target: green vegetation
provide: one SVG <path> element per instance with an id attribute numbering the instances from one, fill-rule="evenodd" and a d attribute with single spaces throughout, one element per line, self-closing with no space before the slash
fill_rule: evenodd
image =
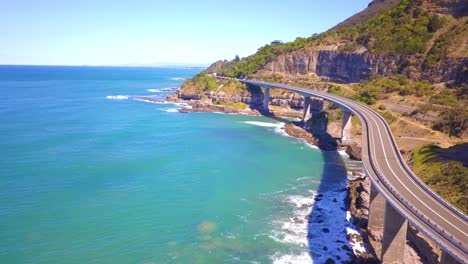
<path id="1" fill-rule="evenodd" d="M 449 30 L 437 38 L 433 45 L 429 51 L 426 57 L 423 65 L 426 67 L 434 66 L 438 62 L 446 59 L 451 51 L 450 48 L 457 43 L 461 42 L 467 36 L 468 28 L 468 21 L 460 26 L 454 26 Z M 463 56 L 468 56 L 466 49 L 465 49 L 464 53 L 456 55 Z M 463 49 L 460 50 L 463 52 Z"/>
<path id="2" fill-rule="evenodd" d="M 216 104 L 221 105 L 233 108 L 242 110 L 246 108 L 248 106 L 244 103 L 240 102 L 221 102 Z"/>
<path id="3" fill-rule="evenodd" d="M 241 60 L 235 60 L 231 61 L 224 66 L 224 70 L 221 73 L 229 77 L 252 77 L 258 70 L 269 62 L 273 61 L 278 55 L 297 50 L 304 47 L 308 40 L 304 38 L 297 38 L 295 41 L 287 43 L 283 43 L 280 41 L 274 41 L 270 44 L 262 47 L 254 54 Z"/>
<path id="4" fill-rule="evenodd" d="M 455 136 L 460 137 L 462 136 L 464 132 L 468 130 L 468 109 L 465 104 L 459 103 L 458 107 L 453 107 L 446 110 L 441 113 L 439 120 L 433 126 L 434 129 L 444 132 L 451 136 Z"/>
<path id="5" fill-rule="evenodd" d="M 397 76 L 385 77 L 380 76 L 369 80 L 356 86 L 358 94 L 351 98 L 369 105 L 373 105 L 380 100 L 392 93 L 402 96 L 411 96 L 421 97 L 428 103 L 411 114 L 424 113 L 431 111 L 440 113 L 438 120 L 433 125 L 433 129 L 441 131 L 451 136 L 461 137 L 464 132 L 468 130 L 468 110 L 466 106 L 468 103 L 467 86 L 449 89 L 446 88 L 440 91 L 426 81 L 414 81 L 403 75 L 395 75 Z M 387 111 L 381 114 L 390 122 L 397 118 Z M 379 104 L 378 109 L 384 111 L 386 106 Z M 332 91 L 336 94 L 336 90 Z"/>
<path id="6" fill-rule="evenodd" d="M 187 80 L 182 84 L 181 89 L 184 93 L 191 94 L 202 94 L 205 92 L 215 91 L 218 86 L 216 79 L 209 75 L 204 73 L 199 73 L 201 74 L 198 74 L 192 78 Z"/>
<path id="7" fill-rule="evenodd" d="M 426 96 L 430 96 L 435 94 L 433 85 L 426 81 L 414 81 L 410 79 L 403 75 L 394 75 L 396 76 L 387 77 L 379 76 L 371 79 L 363 83 L 357 85 L 358 94 L 355 99 L 359 101 L 370 105 L 374 104 L 379 100 L 383 99 L 384 96 L 391 93 L 397 93 L 402 96 L 414 95 L 419 97 Z"/>
<path id="8" fill-rule="evenodd" d="M 181 87 L 181 91 L 188 94 L 195 94 L 203 96 L 203 94 L 211 92 L 220 91 L 224 92 L 227 94 L 241 94 L 247 91 L 246 85 L 239 82 L 235 80 L 217 80 L 212 76 L 208 74 L 204 73 L 200 73 L 192 78 L 185 81 Z"/>
<path id="9" fill-rule="evenodd" d="M 449 202 L 457 207 L 465 213 L 468 213 L 468 168 L 464 166 L 462 162 L 452 159 L 446 156 L 459 156 L 459 152 L 463 153 L 463 149 L 457 150 L 461 147 L 455 147 L 448 149 L 443 149 L 433 145 L 426 145 L 414 150 L 412 158 L 413 164 L 413 170 L 429 187 L 440 195 Z"/>
<path id="10" fill-rule="evenodd" d="M 343 92 L 341 87 L 334 85 L 333 85 L 329 88 L 328 92 L 332 94 L 340 96 L 344 96 L 344 92 Z"/>
<path id="11" fill-rule="evenodd" d="M 348 30 L 345 34 L 349 36 L 351 41 L 356 41 L 360 44 L 367 47 L 372 53 L 390 55 L 411 55 L 420 54 L 424 52 L 426 48 L 426 43 L 431 37 L 428 27 L 431 20 L 429 14 L 422 9 L 420 0 L 403 0 L 398 6 L 390 10 L 367 21 L 360 26 Z"/>
<path id="12" fill-rule="evenodd" d="M 436 31 L 443 27 L 446 20 L 438 15 L 432 15 L 422 7 L 422 0 L 402 0 L 398 5 L 355 26 L 349 27 L 342 27 L 319 34 L 314 34 L 307 38 L 298 38 L 291 42 L 285 43 L 277 40 L 258 49 L 256 53 L 241 60 L 234 60 L 229 62 L 222 67 L 221 74 L 231 77 L 251 77 L 261 68 L 278 57 L 279 55 L 302 49 L 324 45 L 334 44 L 339 46 L 339 51 L 352 52 L 364 45 L 372 54 L 397 56 L 406 55 L 415 55 L 422 56 L 427 50 L 426 44 Z M 462 27 L 458 27 L 439 40 L 431 50 L 430 57 L 427 61 L 428 65 L 446 57 L 445 48 L 449 45 L 450 36 L 466 29 Z"/>

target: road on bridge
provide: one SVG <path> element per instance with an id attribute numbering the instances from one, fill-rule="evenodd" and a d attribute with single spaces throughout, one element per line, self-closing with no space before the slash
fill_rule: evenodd
<path id="1" fill-rule="evenodd" d="M 359 117 L 363 128 L 362 139 L 362 158 L 365 169 L 377 189 L 392 206 L 417 229 L 426 235 L 445 251 L 462 263 L 468 263 L 468 217 L 433 192 L 413 174 L 402 157 L 389 127 L 384 118 L 371 108 L 346 98 L 319 91 L 280 84 L 262 82 L 254 80 L 238 79 L 238 81 L 250 85 L 259 86 L 263 88 L 277 88 L 292 91 L 305 96 L 319 97 L 337 104 Z"/>

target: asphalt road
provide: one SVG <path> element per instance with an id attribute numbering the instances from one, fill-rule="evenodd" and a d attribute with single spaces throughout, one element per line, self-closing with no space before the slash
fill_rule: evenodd
<path id="1" fill-rule="evenodd" d="M 347 109 L 359 117 L 363 128 L 362 139 L 362 157 L 364 166 L 369 176 L 379 191 L 392 206 L 418 230 L 429 237 L 445 251 L 462 263 L 468 263 L 468 217 L 449 204 L 432 191 L 418 179 L 406 164 L 400 153 L 389 127 L 383 117 L 369 107 L 346 98 L 318 91 L 280 84 L 268 83 L 252 80 L 238 79 L 241 82 L 266 88 L 279 88 L 299 93 L 305 96 L 319 97 L 338 104 L 343 108 Z"/>

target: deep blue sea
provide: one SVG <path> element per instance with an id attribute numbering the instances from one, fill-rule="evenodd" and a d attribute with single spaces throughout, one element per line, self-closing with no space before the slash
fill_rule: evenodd
<path id="1" fill-rule="evenodd" d="M 323 152 L 296 139 L 285 136 L 281 129 L 282 124 L 269 118 L 211 113 L 177 113 L 177 109 L 186 106 L 167 103 L 163 99 L 201 69 L 130 68 L 120 67 L 70 67 L 0 66 L 0 263 L 309 263 L 313 261 L 319 263 L 330 257 L 335 260 L 347 258 L 346 252 L 332 250 L 346 240 L 347 230 L 350 226 L 343 211 L 347 172 L 345 165 L 354 166 L 343 154 Z M 318 192 L 322 194 L 321 199 L 314 199 Z M 149 96 L 154 102 L 143 99 Z"/>

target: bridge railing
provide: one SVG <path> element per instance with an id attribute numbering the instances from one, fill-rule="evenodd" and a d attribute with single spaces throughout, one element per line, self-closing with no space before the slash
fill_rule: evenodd
<path id="1" fill-rule="evenodd" d="M 466 215 L 457 208 L 445 200 L 439 195 L 431 189 L 415 175 L 413 171 L 411 170 L 402 156 L 397 146 L 396 140 L 394 138 L 390 128 L 388 124 L 382 116 L 378 114 L 376 114 L 377 117 L 381 119 L 381 120 L 384 124 L 387 131 L 392 141 L 392 145 L 400 161 L 404 168 L 407 172 L 419 186 L 423 188 L 426 192 L 430 193 L 436 200 L 443 204 L 449 209 L 466 221 L 468 221 L 468 216 Z"/>
<path id="2" fill-rule="evenodd" d="M 377 178 L 377 183 L 381 183 L 404 207 L 427 225 L 457 248 L 466 254 L 468 250 L 466 246 L 463 242 L 447 232 L 435 223 L 428 217 L 414 207 L 390 184 L 379 170 L 370 154 L 369 159 L 373 170 L 376 174 Z M 390 135 L 391 143 L 400 162 L 403 166 L 405 170 L 412 179 L 428 193 L 456 214 L 466 221 L 467 216 L 443 199 L 420 180 L 407 165 L 400 153 L 390 128 L 388 124 L 383 117 L 367 106 L 361 105 L 361 106 L 365 107 L 377 116 L 384 124 L 386 131 Z M 328 94 L 323 92 L 306 90 L 285 85 L 278 84 L 278 88 L 285 89 L 297 92 L 308 93 L 314 94 L 336 103 L 340 104 L 344 104 L 366 124 L 366 132 L 369 136 L 369 127 L 366 119 L 353 107 L 345 102 L 349 99 L 336 96 L 341 100 L 336 100 Z M 467 256 L 459 256 L 458 252 L 454 252 L 450 248 L 438 243 L 442 247 L 453 255 L 462 260 Z M 250 82 L 259 84 L 263 84 L 263 82 L 244 80 L 240 80 L 244 82 Z M 433 239 L 437 244 L 437 239 L 433 237 L 427 231 L 422 233 L 424 233 Z M 369 138 L 367 138 L 368 142 L 368 152 L 371 154 Z M 398 210 L 398 206 L 394 205 L 401 215 L 405 213 Z M 408 219 L 411 223 L 416 221 Z M 274 86 L 266 83 L 264 83 L 265 85 Z M 406 218 L 410 218 L 408 214 Z"/>
<path id="3" fill-rule="evenodd" d="M 380 183 L 385 186 L 386 189 L 390 191 L 394 197 L 396 197 L 399 202 L 411 212 L 413 212 L 416 216 L 424 221 L 428 225 L 443 237 L 450 242 L 456 247 L 462 251 L 466 253 L 468 249 L 464 243 L 460 240 L 454 237 L 439 226 L 435 223 L 427 216 L 412 206 L 410 202 L 403 197 L 388 181 L 383 175 L 378 168 L 372 156 L 373 155 L 368 155 L 373 170 L 378 178 L 376 183 Z M 354 113 L 359 116 L 361 120 L 365 121 L 366 132 L 369 136 L 369 126 L 366 119 L 357 111 L 353 107 L 349 106 Z M 436 243 L 447 251 L 453 254 L 450 255 L 458 256 L 458 258 L 463 259 L 463 256 L 459 256 L 457 252 L 454 252 L 449 248 L 439 243 Z M 368 143 L 367 145 L 369 154 L 371 153 L 370 146 L 370 139 L 371 138 L 367 137 Z M 435 241 L 438 241 L 427 232 L 423 232 L 430 237 Z M 397 145 L 392 136 L 393 145 Z M 400 214 L 404 214 L 398 208 L 394 208 L 400 212 Z M 383 120 L 382 120 L 386 125 L 387 128 L 388 124 Z"/>

